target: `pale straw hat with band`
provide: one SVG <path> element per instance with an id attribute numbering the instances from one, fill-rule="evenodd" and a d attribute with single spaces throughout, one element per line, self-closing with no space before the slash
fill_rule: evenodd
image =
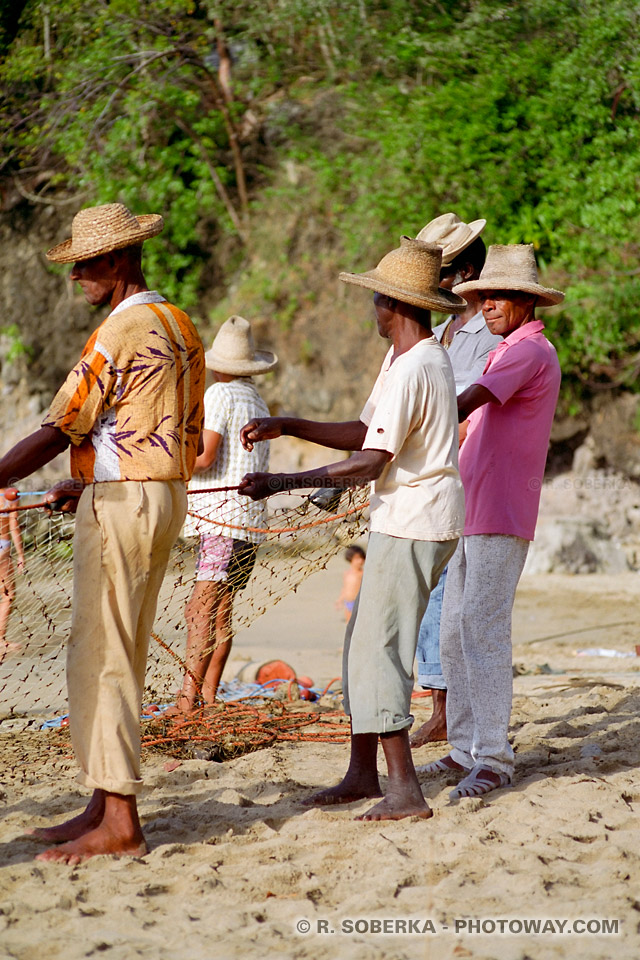
<path id="1" fill-rule="evenodd" d="M 465 306 L 465 301 L 457 295 L 439 287 L 439 279 L 442 257 L 442 252 L 439 246 L 402 236 L 400 246 L 384 256 L 375 269 L 361 274 L 348 273 L 344 272 L 339 274 L 339 279 L 345 282 L 362 286 L 389 297 L 424 309 L 448 313 Z"/>
<path id="2" fill-rule="evenodd" d="M 163 229 L 164 223 L 162 216 L 155 214 L 144 215 L 137 217 L 122 204 L 115 203 L 82 209 L 73 217 L 71 238 L 49 250 L 46 255 L 49 260 L 58 263 L 70 263 L 90 259 L 112 251 L 135 245 L 140 245 L 146 240 L 156 235 Z"/>
<path id="3" fill-rule="evenodd" d="M 277 355 L 271 352 L 256 350 L 249 321 L 238 315 L 233 315 L 223 323 L 214 340 L 211 349 L 205 353 L 206 366 L 215 371 L 233 376 L 248 376 L 264 374 L 275 368 L 278 362 Z"/>
<path id="4" fill-rule="evenodd" d="M 442 248 L 442 266 L 449 266 L 455 258 L 474 242 L 480 235 L 486 225 L 486 219 L 480 219 L 467 223 L 463 221 L 454 213 L 446 213 L 429 222 L 417 235 L 416 239 L 430 243 L 434 243 Z"/>
<path id="5" fill-rule="evenodd" d="M 536 307 L 550 307 L 561 302 L 565 296 L 563 292 L 542 286 L 538 281 L 538 274 L 533 245 L 529 244 L 515 244 L 513 245 L 493 245 L 489 247 L 485 264 L 478 280 L 465 282 L 455 286 L 454 290 L 463 296 L 476 291 L 514 291 L 532 294 L 537 297 Z"/>

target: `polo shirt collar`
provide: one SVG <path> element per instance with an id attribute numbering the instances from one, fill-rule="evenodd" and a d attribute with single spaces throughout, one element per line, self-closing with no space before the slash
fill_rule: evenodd
<path id="1" fill-rule="evenodd" d="M 479 333 L 487 326 L 482 312 L 480 309 L 458 332 Z"/>
<path id="2" fill-rule="evenodd" d="M 544 329 L 544 324 L 539 320 L 535 319 L 518 328 L 510 334 L 503 340 L 503 344 L 510 346 L 528 337 L 541 333 Z"/>

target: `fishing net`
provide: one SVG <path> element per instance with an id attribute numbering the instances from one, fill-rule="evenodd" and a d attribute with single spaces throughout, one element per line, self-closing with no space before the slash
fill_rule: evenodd
<path id="1" fill-rule="evenodd" d="M 4 639 L 0 638 L 0 719 L 21 718 L 26 726 L 38 726 L 66 712 L 65 645 L 71 622 L 74 517 L 58 514 L 49 517 L 40 509 L 27 507 L 39 501 L 36 495 L 21 494 L 18 517 L 25 558 L 24 570 L 11 574 L 16 565 L 16 549 L 0 552 L 0 603 L 6 603 L 13 578 L 15 591 Z M 245 588 L 234 595 L 233 632 L 249 624 L 300 585 L 305 578 L 326 566 L 331 557 L 364 534 L 367 524 L 368 486 L 331 493 L 323 490 L 311 496 L 294 493 L 274 495 L 267 500 L 263 524 L 249 529 L 256 559 Z M 194 588 L 199 537 L 181 536 L 173 549 L 159 598 L 157 614 L 149 650 L 145 702 L 171 702 L 185 669 L 186 632 L 185 605 Z M 202 508 L 201 498 L 190 498 L 190 521 L 184 529 L 194 531 L 194 521 L 200 533 L 236 538 L 243 532 L 238 521 L 240 500 L 234 490 L 218 491 L 215 505 Z M 286 706 L 250 707 L 259 714 L 262 727 L 267 714 L 270 718 L 258 740 L 268 741 L 279 716 L 281 731 L 299 729 L 311 721 L 297 723 L 282 718 L 290 711 Z M 195 737 L 192 728 L 175 729 L 177 740 Z M 147 741 L 166 739 L 166 728 L 158 728 L 155 736 L 147 736 Z M 246 568 L 240 563 L 235 575 L 246 578 Z M 213 725 L 224 726 L 219 713 Z M 233 753 L 233 736 L 228 752 Z"/>

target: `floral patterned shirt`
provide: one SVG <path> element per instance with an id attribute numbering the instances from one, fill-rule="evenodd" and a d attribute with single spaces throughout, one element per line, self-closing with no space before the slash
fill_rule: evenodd
<path id="1" fill-rule="evenodd" d="M 53 400 L 42 425 L 57 427 L 71 439 L 71 472 L 74 477 L 89 482 L 136 480 L 190 479 L 197 454 L 198 441 L 203 423 L 205 374 L 204 351 L 200 338 L 188 316 L 154 292 L 148 291 L 124 300 L 90 337 L 78 362 Z"/>

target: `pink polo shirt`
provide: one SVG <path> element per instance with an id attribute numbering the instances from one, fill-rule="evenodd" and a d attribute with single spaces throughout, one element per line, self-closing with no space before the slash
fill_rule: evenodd
<path id="1" fill-rule="evenodd" d="M 492 534 L 512 535 L 533 541 L 552 423 L 559 391 L 561 372 L 555 349 L 543 334 L 544 324 L 535 319 L 519 328 L 503 340 L 489 356 L 483 375 L 476 382 L 489 390 L 500 403 L 486 403 L 471 414 L 467 436 L 460 450 L 460 472 L 465 490 L 466 506 L 465 535 Z"/>

